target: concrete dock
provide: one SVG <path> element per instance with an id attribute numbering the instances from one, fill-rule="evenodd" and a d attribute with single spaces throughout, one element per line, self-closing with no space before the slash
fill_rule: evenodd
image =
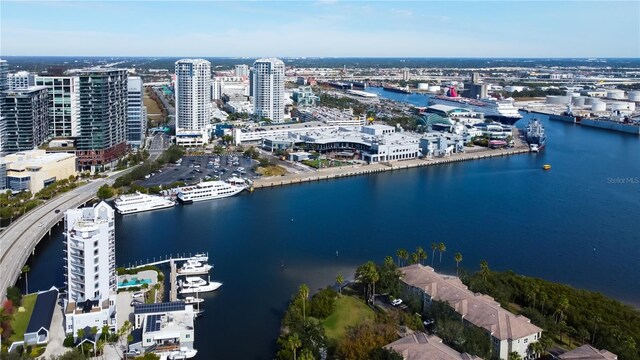
<path id="1" fill-rule="evenodd" d="M 272 177 L 256 179 L 253 184 L 254 189 L 279 186 L 324 180 L 353 176 L 369 174 L 420 167 L 483 159 L 521 154 L 529 152 L 528 146 L 520 143 L 518 138 L 518 146 L 510 149 L 502 149 L 486 150 L 453 155 L 439 158 L 425 159 L 417 159 L 376 164 L 347 166 L 323 169 L 309 173 L 291 174 L 278 177 Z"/>
<path id="2" fill-rule="evenodd" d="M 170 288 L 169 301 L 177 301 L 177 268 L 176 264 L 174 260 L 170 260 Z"/>

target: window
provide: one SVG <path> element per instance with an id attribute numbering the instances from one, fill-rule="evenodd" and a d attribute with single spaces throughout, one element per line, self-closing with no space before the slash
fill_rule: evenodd
<path id="1" fill-rule="evenodd" d="M 524 341 L 525 344 L 528 343 L 528 338 L 525 338 Z"/>

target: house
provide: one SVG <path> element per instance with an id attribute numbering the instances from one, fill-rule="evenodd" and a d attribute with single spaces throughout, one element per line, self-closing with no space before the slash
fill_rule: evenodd
<path id="1" fill-rule="evenodd" d="M 571 351 L 569 351 L 561 355 L 559 355 L 559 359 L 564 360 L 616 360 L 618 359 L 617 355 L 606 350 L 599 350 L 595 348 L 590 345 L 584 345 Z"/>
<path id="2" fill-rule="evenodd" d="M 434 335 L 430 335 L 420 332 L 408 335 L 396 341 L 385 346 L 385 348 L 394 350 L 400 354 L 404 360 L 481 360 L 481 358 L 467 353 L 460 353 L 444 344 L 440 338 Z"/>
<path id="3" fill-rule="evenodd" d="M 24 334 L 24 345 L 39 345 L 48 343 L 51 323 L 59 292 L 57 288 L 53 287 L 49 290 L 38 293 L 32 314 L 26 330 Z"/>
<path id="4" fill-rule="evenodd" d="M 144 353 L 146 352 L 161 353 L 181 352 L 188 353 L 193 353 L 198 352 L 193 349 L 194 337 L 194 323 L 195 313 L 192 305 L 186 305 L 183 300 L 173 302 L 148 304 L 140 304 L 134 306 L 134 318 L 132 335 L 133 339 L 129 344 L 129 351 Z"/>
<path id="5" fill-rule="evenodd" d="M 456 312 L 461 316 L 463 322 L 484 329 L 491 337 L 494 352 L 500 359 L 507 359 L 510 352 L 517 352 L 524 359 L 535 358 L 527 352 L 530 344 L 539 340 L 543 329 L 531 323 L 529 319 L 523 316 L 514 314 L 502 308 L 499 303 L 489 296 L 471 292 L 457 277 L 446 277 L 435 272 L 432 267 L 415 264 L 400 269 L 404 275 L 401 280 L 405 286 L 406 293 L 418 297 L 421 301 L 423 309 L 429 306 L 433 300 L 445 302 Z"/>

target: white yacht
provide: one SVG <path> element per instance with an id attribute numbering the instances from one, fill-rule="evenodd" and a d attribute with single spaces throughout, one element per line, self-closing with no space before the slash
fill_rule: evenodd
<path id="1" fill-rule="evenodd" d="M 197 277 L 187 277 L 185 282 L 180 282 L 181 287 L 179 291 L 180 294 L 191 294 L 207 292 L 214 291 L 218 289 L 223 284 L 219 282 L 215 282 L 207 281 L 201 278 Z"/>
<path id="2" fill-rule="evenodd" d="M 185 304 L 198 304 L 204 302 L 204 300 L 205 299 L 192 296 L 186 296 L 184 300 Z"/>
<path id="3" fill-rule="evenodd" d="M 167 358 L 170 360 L 176 360 L 189 359 L 195 357 L 198 351 L 194 349 L 189 349 L 185 347 L 181 347 L 180 350 L 171 352 L 169 353 Z"/>
<path id="4" fill-rule="evenodd" d="M 450 106 L 466 108 L 476 112 L 484 113 L 485 117 L 491 119 L 505 123 L 512 124 L 523 117 L 518 113 L 518 108 L 514 106 L 513 100 L 507 99 L 496 99 L 492 98 L 476 99 L 467 98 L 456 96 L 442 96 L 437 95 L 429 97 L 430 104 L 441 104 Z"/>
<path id="5" fill-rule="evenodd" d="M 174 190 L 178 200 L 184 204 L 188 204 L 199 201 L 209 200 L 223 198 L 233 196 L 241 192 L 246 189 L 246 186 L 240 186 L 233 184 L 234 185 L 221 181 L 208 181 L 206 182 L 201 182 L 195 185 L 175 188 Z"/>
<path id="6" fill-rule="evenodd" d="M 146 211 L 155 210 L 172 207 L 175 206 L 175 201 L 158 196 L 138 193 L 122 195 L 115 200 L 114 203 L 115 207 L 120 214 L 128 214 Z"/>
<path id="7" fill-rule="evenodd" d="M 199 274 L 206 273 L 213 268 L 213 266 L 196 260 L 189 260 L 178 270 L 178 274 L 184 275 L 193 274 Z"/>

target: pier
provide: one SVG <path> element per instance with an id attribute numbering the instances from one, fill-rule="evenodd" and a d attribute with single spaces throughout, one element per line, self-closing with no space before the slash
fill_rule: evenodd
<path id="1" fill-rule="evenodd" d="M 290 174 L 279 177 L 262 178 L 254 180 L 253 187 L 255 189 L 295 184 L 362 175 L 372 174 L 390 171 L 407 169 L 426 166 L 430 166 L 491 158 L 507 156 L 526 153 L 530 152 L 527 146 L 521 145 L 514 148 L 508 149 L 485 150 L 481 151 L 453 155 L 437 158 L 408 160 L 386 163 L 382 163 L 357 166 L 346 166 L 319 170 L 312 173 Z M 516 137 L 514 137 L 515 142 L 520 140 Z"/>

